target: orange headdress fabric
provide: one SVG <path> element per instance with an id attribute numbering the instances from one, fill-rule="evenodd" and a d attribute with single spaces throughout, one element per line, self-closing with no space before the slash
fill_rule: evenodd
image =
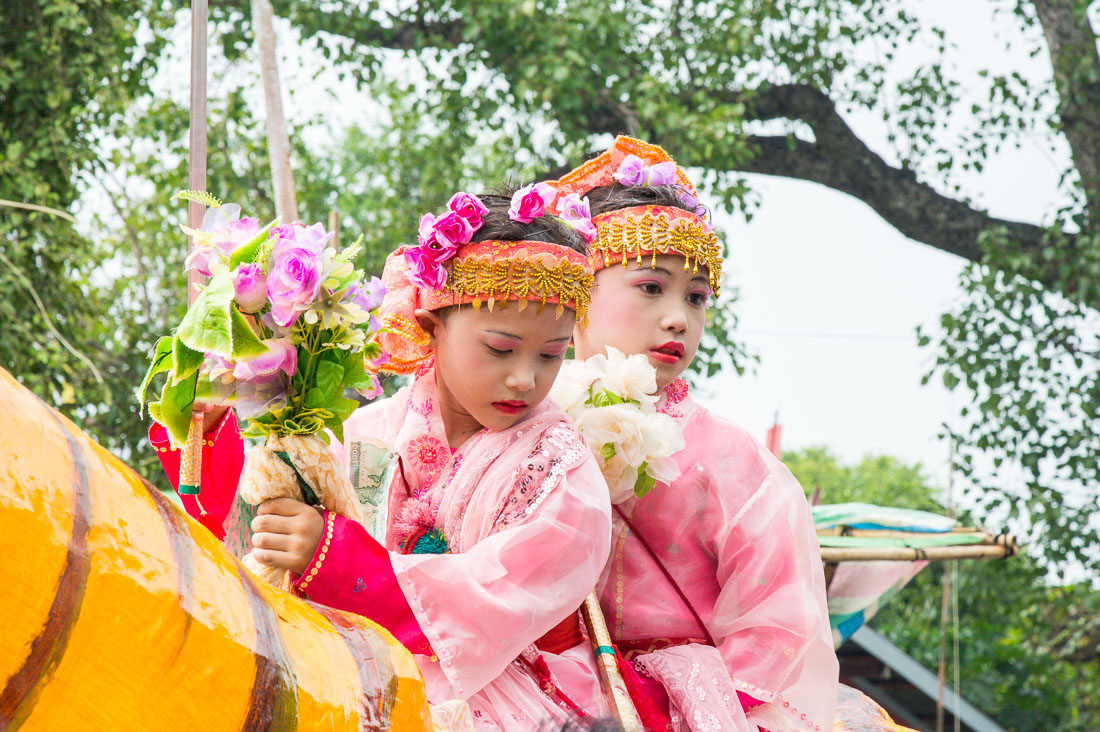
<path id="1" fill-rule="evenodd" d="M 448 276 L 440 289 L 435 289 L 414 283 L 409 277 L 410 267 L 404 255 L 407 247 L 400 247 L 387 257 L 382 277 L 387 292 L 378 311 L 384 331 L 377 337 L 388 359 L 378 365 L 379 370 L 394 373 L 412 373 L 430 357 L 429 338 L 413 316 L 417 309 L 436 310 L 455 305 L 471 304 L 475 309 L 482 307 L 506 307 L 509 302 L 517 302 L 522 310 L 532 301 L 541 308 L 548 304 L 555 306 L 560 316 L 566 308 L 576 311 L 578 324 L 583 327 L 586 323 L 593 282 L 593 270 L 586 255 L 564 246 L 547 242 L 486 240 L 462 245 L 453 258 L 444 264 Z"/>
<path id="2" fill-rule="evenodd" d="M 590 246 L 592 265 L 595 271 L 619 262 L 624 264 L 634 257 L 640 264 L 647 256 L 655 267 L 658 254 L 678 254 L 685 257 L 684 268 L 697 271 L 700 265 L 707 267 L 710 289 L 718 295 L 723 260 L 720 244 L 708 221 L 702 215 L 673 206 L 645 205 L 605 212 L 591 218 L 598 236 Z M 697 200 L 695 188 L 684 172 L 661 147 L 626 136 L 617 136 L 609 149 L 550 184 L 557 190 L 555 205 L 560 206 L 564 198 L 573 194 L 584 196 L 594 188 L 615 183 L 621 170 L 632 165 L 671 167 L 668 183 L 680 189 L 689 200 Z"/>

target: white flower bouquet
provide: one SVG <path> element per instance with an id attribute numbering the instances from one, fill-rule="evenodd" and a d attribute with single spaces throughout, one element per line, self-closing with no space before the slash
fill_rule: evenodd
<path id="1" fill-rule="evenodd" d="M 568 413 L 588 443 L 608 484 L 612 503 L 621 503 L 633 495 L 644 496 L 659 481 L 668 483 L 679 476 L 680 471 L 672 456 L 685 445 L 680 427 L 670 416 L 657 412 L 656 373 L 644 355 L 635 354 L 628 357 L 612 347 L 607 347 L 607 355 L 596 355 L 584 361 L 570 361 L 563 366 L 549 396 Z"/>

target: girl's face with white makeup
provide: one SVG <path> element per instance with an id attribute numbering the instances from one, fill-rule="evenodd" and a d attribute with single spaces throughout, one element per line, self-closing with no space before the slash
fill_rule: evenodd
<path id="1" fill-rule="evenodd" d="M 429 335 L 435 356 L 437 382 L 440 390 L 441 408 L 451 447 L 456 448 L 469 436 L 483 427 L 499 431 L 513 426 L 545 399 L 560 369 L 572 332 L 576 314 L 568 309 L 558 318 L 555 305 L 541 309 L 533 302 L 521 311 L 516 302 L 509 302 L 505 308 L 496 307 L 492 313 L 484 306 L 477 310 L 470 306 L 450 308 L 445 311 L 416 310 L 416 317 Z"/>
<path id="2" fill-rule="evenodd" d="M 603 352 L 606 346 L 612 346 L 626 354 L 645 354 L 657 371 L 657 384 L 660 389 L 671 383 L 684 371 L 695 355 L 702 336 L 709 294 L 707 270 L 701 267 L 697 272 L 684 271 L 684 257 L 676 255 L 659 255 L 653 268 L 649 256 L 644 257 L 641 265 L 630 259 L 625 267 L 615 264 L 596 272 L 587 328 L 575 330 L 574 339 L 577 358 L 584 359 Z"/>

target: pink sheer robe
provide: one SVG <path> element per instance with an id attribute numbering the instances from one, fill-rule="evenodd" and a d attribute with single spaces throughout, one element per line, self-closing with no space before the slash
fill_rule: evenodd
<path id="1" fill-rule="evenodd" d="M 617 507 L 644 539 L 705 624 L 704 630 L 627 523 L 615 512 L 611 556 L 600 583 L 601 600 L 613 638 L 639 671 L 660 683 L 669 696 L 675 730 L 829 730 L 832 726 L 838 686 L 838 662 L 833 649 L 825 598 L 825 586 L 818 542 L 804 492 L 786 468 L 742 430 L 695 404 L 681 379 L 667 389 L 659 407 L 683 425 L 687 447 L 676 456 L 682 475 L 670 485 L 659 484 L 643 498 L 631 498 Z"/>
<path id="2" fill-rule="evenodd" d="M 559 725 L 569 719 L 571 703 L 594 716 L 606 715 L 591 647 L 584 641 L 557 654 L 538 650 L 533 643 L 576 611 L 596 582 L 609 553 L 611 524 L 607 486 L 584 442 L 557 406 L 547 400 L 515 427 L 499 432 L 482 430 L 452 453 L 436 406 L 438 399 L 432 370 L 393 397 L 360 409 L 345 425 L 345 446 L 334 445 L 333 453 L 347 466 L 356 442 L 381 441 L 400 456 L 401 475 L 392 482 L 386 502 L 386 536 L 372 537 L 359 524 L 329 513 L 317 553 L 296 584 L 310 599 L 367 616 L 386 627 L 414 653 L 434 703 L 460 697 L 469 703 L 477 729 L 532 730 L 547 722 Z M 451 554 L 406 554 L 399 548 L 406 539 L 427 527 L 443 531 Z M 236 484 L 237 475 L 220 474 L 215 482 Z M 542 688 L 549 679 L 564 695 L 549 694 Z M 210 494 L 221 496 L 225 489 L 210 488 Z"/>

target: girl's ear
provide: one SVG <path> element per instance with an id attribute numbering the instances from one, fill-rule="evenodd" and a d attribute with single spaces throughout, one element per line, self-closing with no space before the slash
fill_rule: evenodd
<path id="1" fill-rule="evenodd" d="M 422 309 L 418 309 L 413 312 L 415 318 L 422 329 L 426 332 L 429 337 L 429 345 L 433 348 L 436 346 L 438 331 L 444 328 L 443 321 L 437 312 Z"/>

